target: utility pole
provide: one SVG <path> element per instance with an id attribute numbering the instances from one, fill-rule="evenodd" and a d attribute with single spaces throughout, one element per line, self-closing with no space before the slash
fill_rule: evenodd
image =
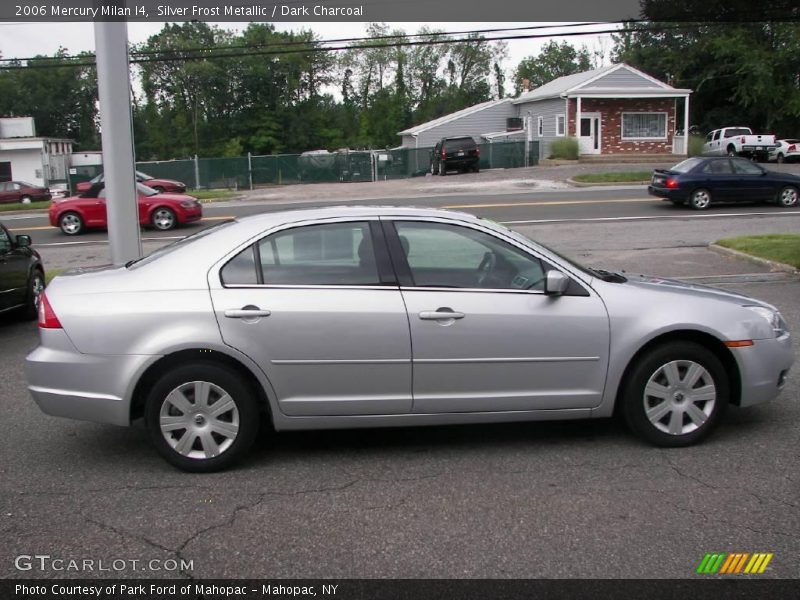
<path id="1" fill-rule="evenodd" d="M 127 24 L 122 22 L 94 22 L 101 133 L 104 170 L 109 243 L 112 264 L 119 265 L 142 256 L 135 175 L 129 71 Z M 124 7 L 124 1 L 115 3 Z"/>

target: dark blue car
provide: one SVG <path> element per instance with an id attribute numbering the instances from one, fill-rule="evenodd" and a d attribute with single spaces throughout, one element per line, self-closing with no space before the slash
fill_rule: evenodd
<path id="1" fill-rule="evenodd" d="M 746 159 L 734 157 L 694 157 L 677 164 L 668 170 L 655 169 L 648 190 L 649 194 L 668 200 L 677 205 L 687 204 L 697 210 L 706 209 L 713 202 L 772 202 L 784 207 L 793 207 L 797 205 L 800 186 L 800 178 L 791 174 L 769 171 Z"/>

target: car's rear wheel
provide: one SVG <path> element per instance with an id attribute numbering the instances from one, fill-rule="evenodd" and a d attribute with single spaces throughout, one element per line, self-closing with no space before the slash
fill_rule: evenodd
<path id="1" fill-rule="evenodd" d="M 776 160 L 777 163 L 783 163 L 785 162 L 785 158 L 783 153 L 778 153 Z"/>
<path id="2" fill-rule="evenodd" d="M 689 203 L 692 208 L 696 210 L 703 210 L 707 209 L 711 202 L 711 196 L 709 191 L 705 189 L 697 189 L 690 195 Z"/>
<path id="3" fill-rule="evenodd" d="M 732 157 L 736 157 L 737 153 L 735 147 L 731 145 L 727 149 L 727 156 Z"/>
<path id="4" fill-rule="evenodd" d="M 177 218 L 175 214 L 171 209 L 164 207 L 159 207 L 152 213 L 151 222 L 156 229 L 164 231 L 170 230 L 176 227 L 177 223 Z"/>
<path id="5" fill-rule="evenodd" d="M 440 176 L 446 176 L 446 167 L 444 161 L 440 161 L 439 164 L 438 172 Z"/>
<path id="6" fill-rule="evenodd" d="M 25 195 L 20 198 L 21 203 L 26 204 L 30 204 L 32 201 L 31 197 L 27 195 Z"/>
<path id="7" fill-rule="evenodd" d="M 77 235 L 83 232 L 84 228 L 84 224 L 83 220 L 79 214 L 74 212 L 66 212 L 59 217 L 59 226 L 62 232 L 68 235 Z"/>
<path id="8" fill-rule="evenodd" d="M 793 207 L 797 205 L 798 201 L 798 188 L 791 186 L 785 186 L 779 191 L 777 198 L 777 203 L 783 207 Z"/>
<path id="9" fill-rule="evenodd" d="M 199 362 L 179 367 L 164 374 L 152 387 L 145 400 L 145 420 L 151 438 L 158 452 L 171 464 L 183 470 L 194 472 L 210 472 L 227 468 L 246 454 L 256 438 L 260 423 L 259 411 L 253 392 L 237 373 L 222 365 Z"/>
<path id="10" fill-rule="evenodd" d="M 727 375 L 721 362 L 710 350 L 693 342 L 670 342 L 648 351 L 634 366 L 628 377 L 622 396 L 622 409 L 626 422 L 635 433 L 649 442 L 659 446 L 674 447 L 690 445 L 705 437 L 721 419 L 729 400 L 729 384 Z"/>
<path id="11" fill-rule="evenodd" d="M 45 287 L 45 280 L 42 271 L 36 267 L 32 272 L 28 282 L 28 290 L 24 310 L 24 318 L 32 320 L 37 318 L 41 299 L 41 295 Z"/>
<path id="12" fill-rule="evenodd" d="M 434 163 L 431 163 L 430 170 L 430 174 L 432 175 L 436 175 L 436 169 Z"/>

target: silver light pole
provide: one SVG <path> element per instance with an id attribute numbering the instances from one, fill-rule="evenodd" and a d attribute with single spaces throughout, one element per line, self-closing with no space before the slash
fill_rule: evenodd
<path id="1" fill-rule="evenodd" d="M 102 147 L 105 182 L 109 242 L 112 263 L 119 265 L 142 256 L 142 250 L 139 227 L 134 158 L 127 39 L 127 24 L 123 22 L 94 22 Z"/>

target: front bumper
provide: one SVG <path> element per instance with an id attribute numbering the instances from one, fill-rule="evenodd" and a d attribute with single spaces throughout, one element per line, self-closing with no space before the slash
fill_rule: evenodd
<path id="1" fill-rule="evenodd" d="M 25 369 L 29 392 L 41 410 L 48 415 L 124 426 L 130 424 L 130 404 L 134 383 L 147 366 L 156 360 L 158 356 L 132 355 L 91 355 L 78 352 L 63 330 L 49 330 L 41 329 L 42 343 L 25 358 Z"/>
<path id="2" fill-rule="evenodd" d="M 741 379 L 741 391 L 740 406 L 745 407 L 759 404 L 770 401 L 776 397 L 784 386 L 788 372 L 794 361 L 794 357 L 790 333 L 778 338 L 761 340 L 755 340 L 753 346 L 736 348 L 731 349 L 739 367 Z"/>

